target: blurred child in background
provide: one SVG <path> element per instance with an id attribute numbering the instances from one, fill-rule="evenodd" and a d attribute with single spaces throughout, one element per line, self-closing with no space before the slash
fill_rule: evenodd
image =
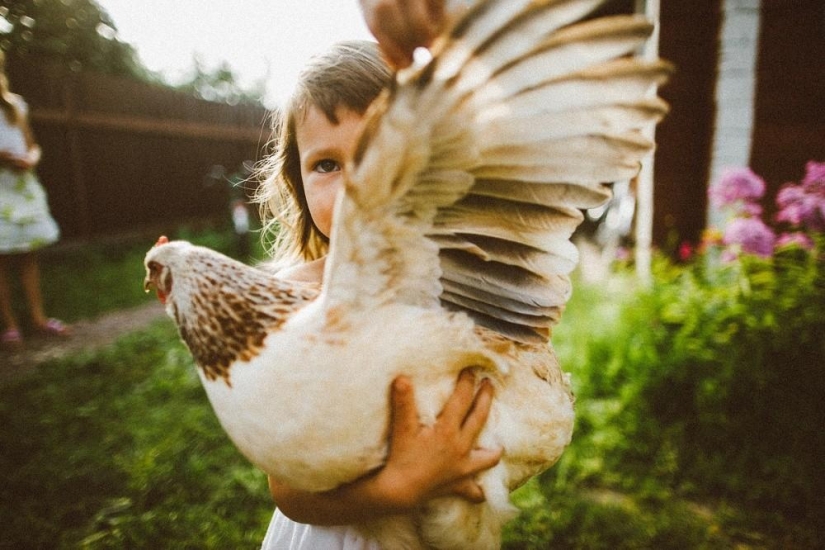
<path id="1" fill-rule="evenodd" d="M 28 108 L 23 98 L 10 91 L 5 71 L 5 56 L 0 49 L 0 318 L 2 325 L 0 344 L 3 348 L 13 349 L 22 347 L 23 337 L 13 309 L 9 277 L 12 267 L 17 263 L 33 329 L 37 332 L 50 335 L 67 336 L 70 329 L 59 320 L 48 318 L 44 312 L 40 283 L 39 267 L 35 251 L 43 246 L 56 242 L 59 237 L 59 228 L 50 213 L 45 192 L 35 175 L 34 169 L 40 161 L 41 150 L 35 141 L 28 120 Z"/>

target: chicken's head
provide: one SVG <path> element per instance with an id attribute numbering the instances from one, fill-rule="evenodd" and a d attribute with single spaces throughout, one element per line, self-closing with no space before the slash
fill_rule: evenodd
<path id="1" fill-rule="evenodd" d="M 192 247 L 189 243 L 178 241 L 170 242 L 165 236 L 161 236 L 156 244 L 146 255 L 144 263 L 146 270 L 146 276 L 144 280 L 144 290 L 148 292 L 154 288 L 161 303 L 165 305 L 173 289 L 174 279 L 173 273 L 186 263 L 186 250 Z"/>

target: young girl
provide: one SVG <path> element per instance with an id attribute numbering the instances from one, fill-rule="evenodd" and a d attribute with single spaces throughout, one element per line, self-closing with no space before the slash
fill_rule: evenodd
<path id="1" fill-rule="evenodd" d="M 59 230 L 49 211 L 45 193 L 33 171 L 39 161 L 41 153 L 28 124 L 27 105 L 19 95 L 11 93 L 5 73 L 5 57 L 0 49 L 0 313 L 4 327 L 0 337 L 0 345 L 5 348 L 19 348 L 22 344 L 22 336 L 12 308 L 11 293 L 8 277 L 8 269 L 14 260 L 18 260 L 23 288 L 34 328 L 41 333 L 63 336 L 68 335 L 68 328 L 58 320 L 48 318 L 43 311 L 38 264 L 34 251 L 38 248 L 56 241 L 59 235 Z"/>
<path id="2" fill-rule="evenodd" d="M 304 493 L 270 479 L 271 493 L 278 506 L 263 544 L 263 549 L 378 549 L 377 543 L 366 539 L 352 526 L 382 517 L 412 511 L 434 496 L 456 494 L 478 503 L 485 498 L 472 476 L 498 463 L 501 451 L 475 448 L 475 441 L 486 420 L 492 397 L 492 387 L 484 382 L 475 396 L 473 376 L 464 373 L 434 426 L 419 426 L 411 382 L 403 377 L 396 380 L 390 390 L 392 412 L 388 459 L 381 469 L 327 493 Z M 275 268 L 282 277 L 323 284 L 323 269 L 329 241 L 334 199 L 342 184 L 344 165 L 356 141 L 364 112 L 392 77 L 376 44 L 362 41 L 341 43 L 312 61 L 300 76 L 295 92 L 276 117 L 276 151 L 269 160 L 259 198 L 267 227 L 279 226 L 274 248 Z"/>

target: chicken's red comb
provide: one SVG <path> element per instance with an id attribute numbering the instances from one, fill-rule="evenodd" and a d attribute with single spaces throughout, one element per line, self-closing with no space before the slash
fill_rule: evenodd
<path id="1" fill-rule="evenodd" d="M 161 235 L 158 240 L 154 246 L 156 247 L 161 245 L 163 244 L 167 244 L 169 241 L 168 237 L 164 236 L 166 235 Z"/>

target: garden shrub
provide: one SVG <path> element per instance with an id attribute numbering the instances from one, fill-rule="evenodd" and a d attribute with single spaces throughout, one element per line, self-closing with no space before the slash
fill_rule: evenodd
<path id="1" fill-rule="evenodd" d="M 589 339 L 565 366 L 573 371 L 578 399 L 578 422 L 573 446 L 545 483 L 558 483 L 564 478 L 596 481 L 661 497 L 671 488 L 688 495 L 734 501 L 810 521 L 825 510 L 825 478 L 820 471 L 825 449 L 825 406 L 825 238 L 825 165 L 811 162 L 802 184 L 787 184 L 780 193 L 779 212 L 771 225 L 761 220 L 764 183 L 749 170 L 731 172 L 711 190 L 711 197 L 730 212 L 724 232 L 709 240 L 691 262 L 678 266 L 662 258 L 656 261 L 653 286 L 620 300 L 613 294 L 597 299 L 619 301 L 612 327 L 589 332 Z"/>

